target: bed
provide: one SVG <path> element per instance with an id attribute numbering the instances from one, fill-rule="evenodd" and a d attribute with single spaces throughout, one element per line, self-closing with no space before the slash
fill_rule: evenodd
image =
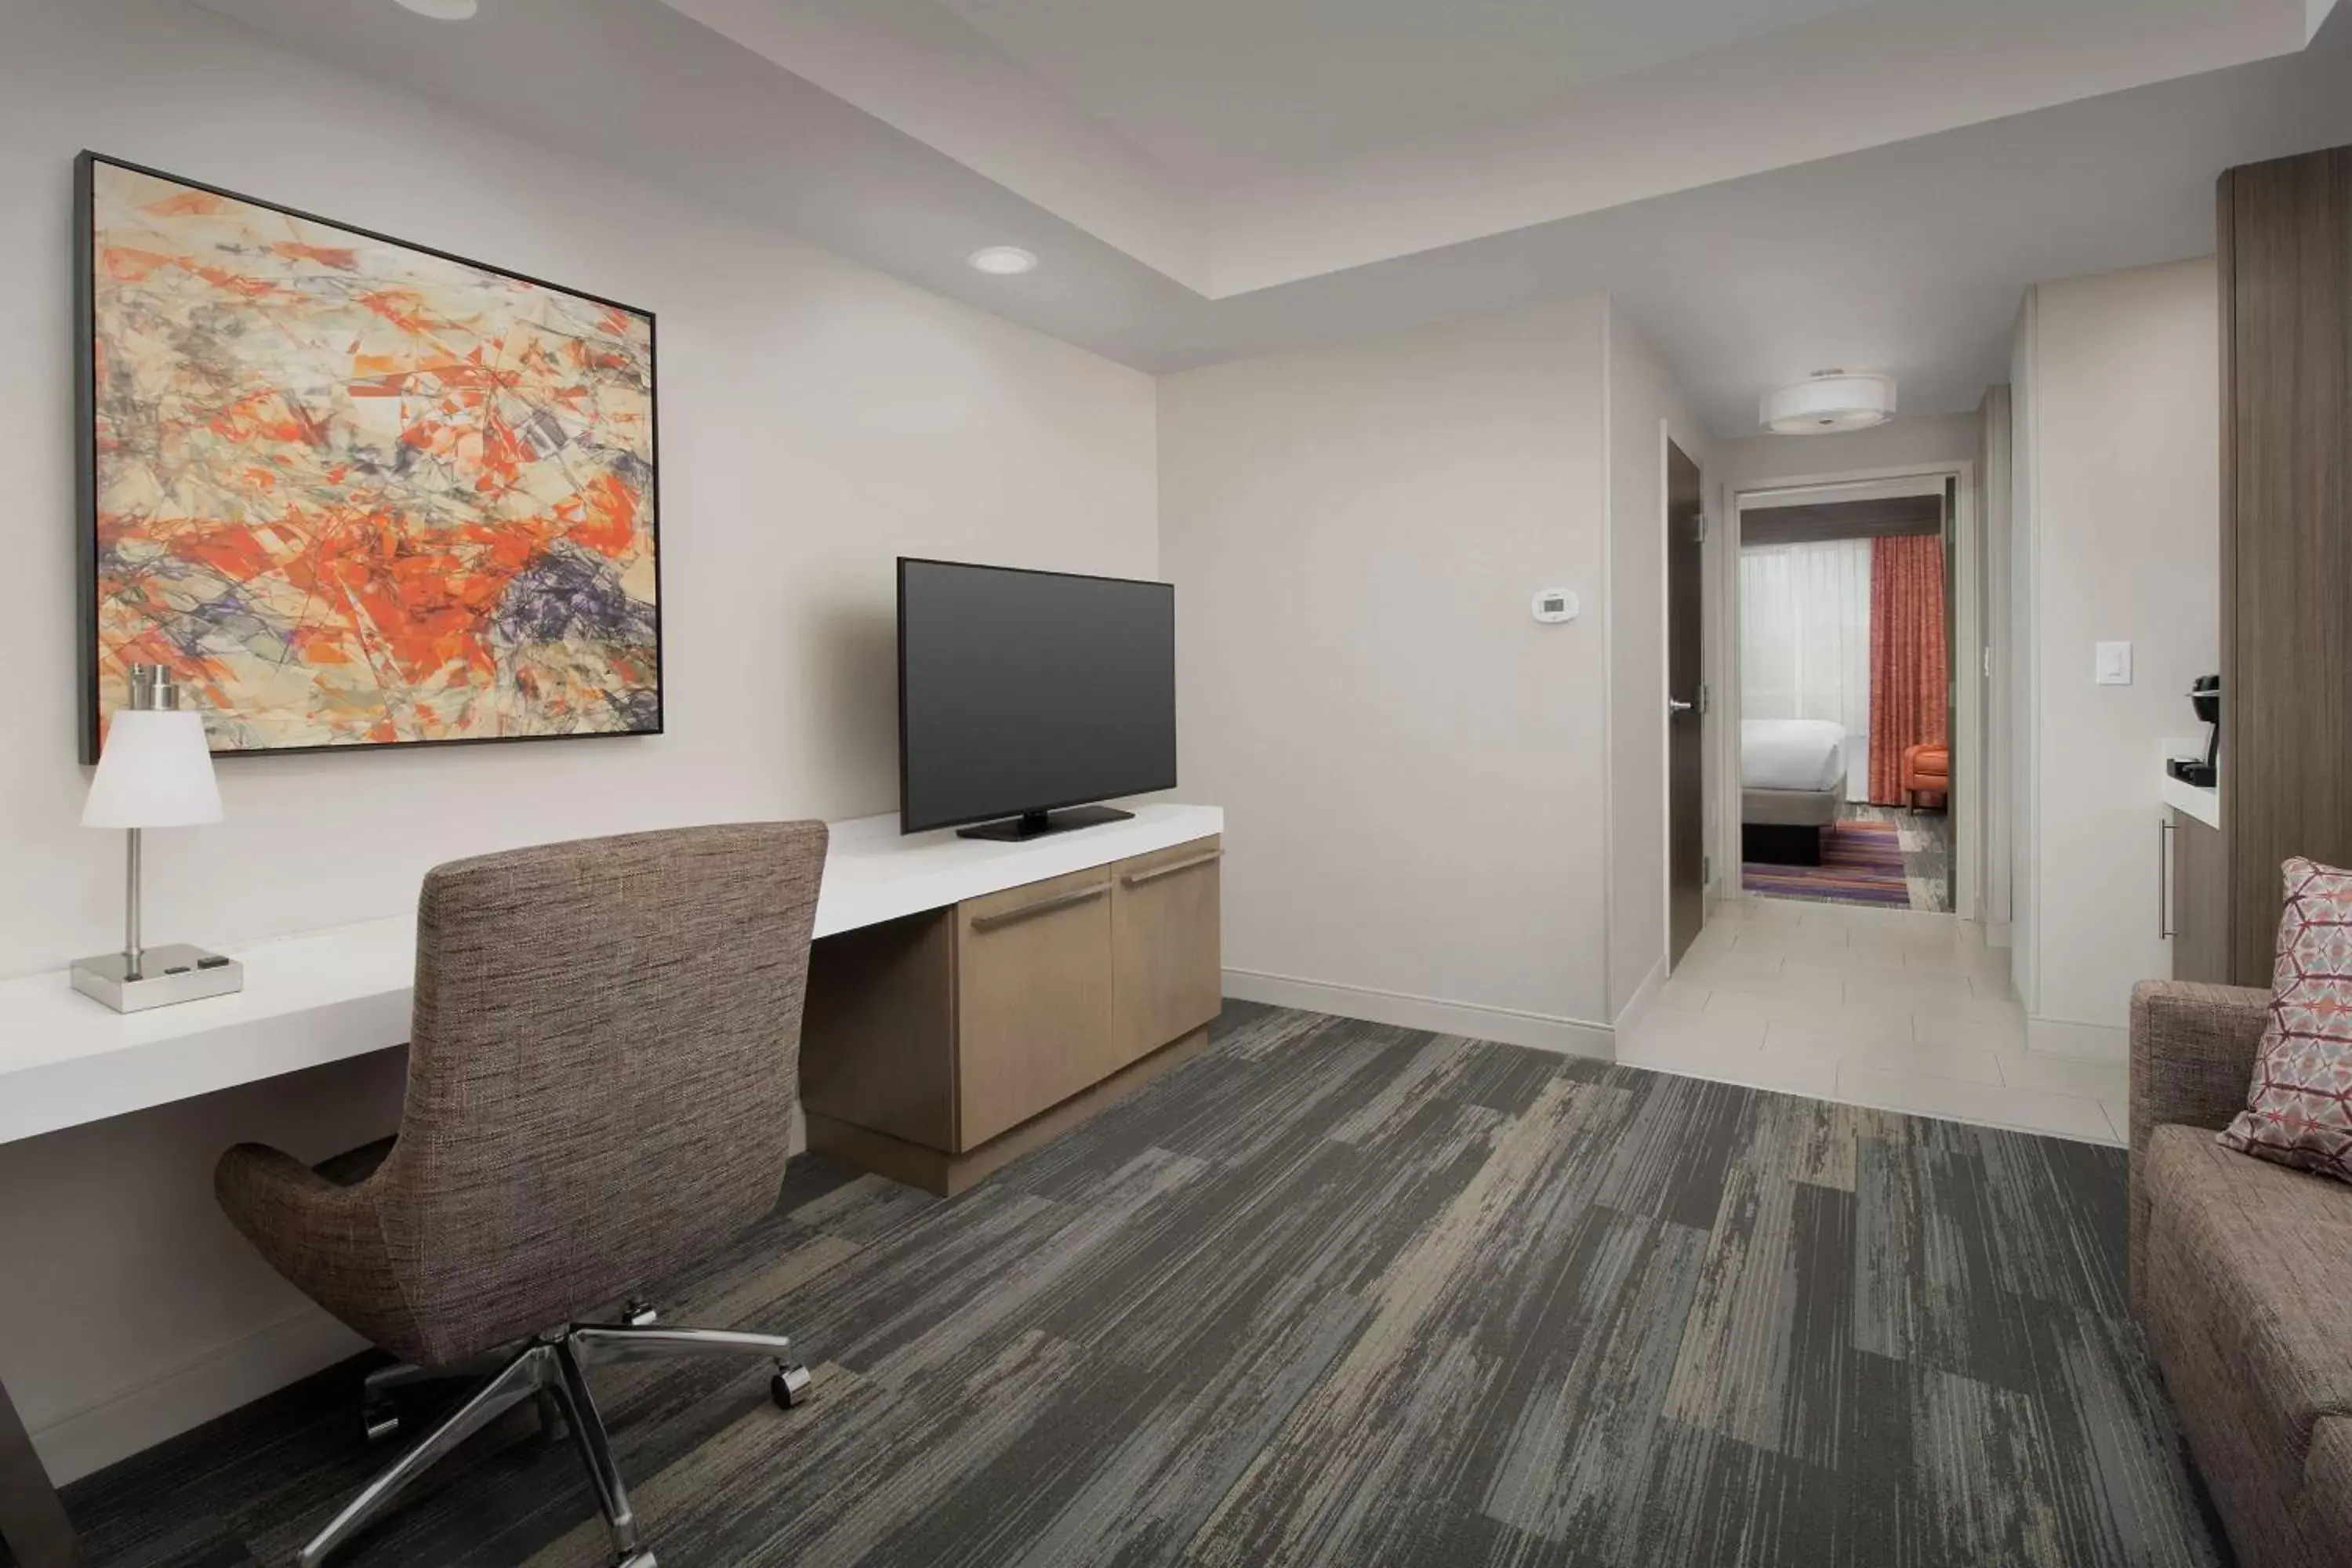
<path id="1" fill-rule="evenodd" d="M 1834 721 L 1801 720 L 1746 720 L 1741 725 L 1742 853 L 1747 861 L 1811 866 L 1822 864 L 1822 829 L 1833 824 L 1841 814 L 1847 784 L 1847 731 Z"/>

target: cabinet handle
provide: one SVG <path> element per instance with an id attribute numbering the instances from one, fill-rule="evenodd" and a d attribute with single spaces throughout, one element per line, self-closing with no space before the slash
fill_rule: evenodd
<path id="1" fill-rule="evenodd" d="M 1010 910 L 971 917 L 971 927 L 976 932 L 983 932 L 1022 921 L 1031 918 L 1087 902 L 1102 896 L 1109 890 L 1107 882 L 1039 900 Z"/>
<path id="2" fill-rule="evenodd" d="M 2159 818 L 2159 940 L 2170 940 L 2178 934 L 2171 925 L 2171 882 L 2170 872 L 2172 836 L 2176 830 L 2176 825 L 2169 816 Z"/>
<path id="3" fill-rule="evenodd" d="M 1126 875 L 1122 879 L 1126 887 L 1134 888 L 1182 871 L 1214 863 L 1222 858 L 1222 849 L 1213 849 L 1184 859 Z"/>

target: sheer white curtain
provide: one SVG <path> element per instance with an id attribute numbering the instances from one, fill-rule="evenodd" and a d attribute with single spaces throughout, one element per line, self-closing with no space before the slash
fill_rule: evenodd
<path id="1" fill-rule="evenodd" d="M 1741 552 L 1740 641 L 1743 718 L 1832 720 L 1846 728 L 1847 799 L 1868 799 L 1871 542 L 1865 539 L 1748 547 Z"/>

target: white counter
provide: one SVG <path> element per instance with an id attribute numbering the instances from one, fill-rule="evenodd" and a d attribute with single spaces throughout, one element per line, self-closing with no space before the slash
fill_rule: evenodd
<path id="1" fill-rule="evenodd" d="M 2162 780 L 2164 805 L 2217 829 L 2221 826 L 2218 787 L 2191 785 L 2167 772 Z"/>
<path id="2" fill-rule="evenodd" d="M 1138 806 L 1133 818 L 1017 843 L 960 838 L 951 828 L 900 837 L 895 814 L 830 824 L 831 837 L 814 934 L 820 937 L 885 921 L 1222 833 L 1223 811 L 1217 807 L 1159 804 Z"/>
<path id="3" fill-rule="evenodd" d="M 0 982 L 0 1144 L 404 1044 L 409 1034 L 415 929 L 414 913 L 231 948 L 246 967 L 246 989 L 235 994 L 121 1016 L 71 990 L 63 970 Z M 1162 804 L 1139 806 L 1133 819 L 1013 843 L 958 838 L 951 829 L 900 837 L 895 815 L 834 823 L 815 921 L 816 936 L 853 930 L 1216 834 L 1223 827 L 1220 808 Z"/>

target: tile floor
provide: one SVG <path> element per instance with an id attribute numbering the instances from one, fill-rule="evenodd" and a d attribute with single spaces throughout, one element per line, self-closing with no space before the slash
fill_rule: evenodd
<path id="1" fill-rule="evenodd" d="M 1723 903 L 1651 1007 L 1619 1040 L 1619 1059 L 1630 1064 L 1818 1098 L 2114 1144 L 2126 1142 L 2125 1065 L 2026 1052 L 2023 1013 L 2008 981 L 2008 952 L 1984 946 L 1979 928 L 1944 914 L 1744 898 Z"/>

